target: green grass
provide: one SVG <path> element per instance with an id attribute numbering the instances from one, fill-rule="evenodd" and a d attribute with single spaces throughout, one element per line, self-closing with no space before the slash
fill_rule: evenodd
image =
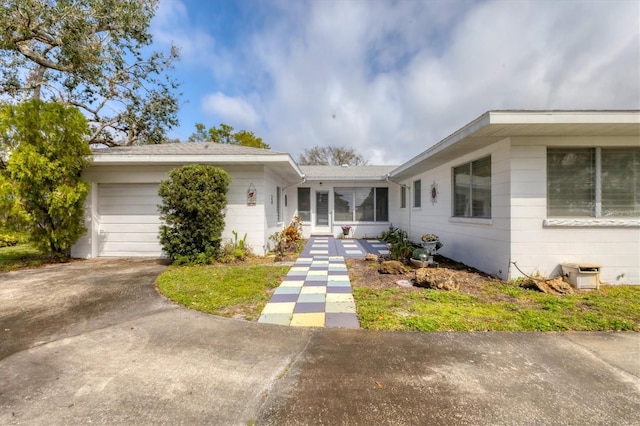
<path id="1" fill-rule="evenodd" d="M 553 296 L 521 288 L 514 284 L 496 283 L 487 283 L 480 295 L 474 295 L 425 289 L 406 291 L 398 289 L 373 289 L 364 287 L 354 288 L 358 317 L 363 328 L 379 330 L 451 331 L 561 331 L 574 330 L 587 331 L 622 330 L 640 331 L 640 286 L 604 286 L 598 291 L 581 293 L 576 295 Z"/>
<path id="2" fill-rule="evenodd" d="M 255 265 L 253 266 L 173 266 L 167 269 L 158 279 L 158 287 L 161 293 L 168 298 L 192 309 L 226 317 L 240 317 L 249 320 L 256 320 L 269 299 L 271 289 L 278 287 L 290 268 L 286 266 Z"/>
<path id="3" fill-rule="evenodd" d="M 0 272 L 5 272 L 27 267 L 35 267 L 52 262 L 47 256 L 43 255 L 33 246 L 27 243 L 21 243 L 14 246 L 0 248 Z"/>

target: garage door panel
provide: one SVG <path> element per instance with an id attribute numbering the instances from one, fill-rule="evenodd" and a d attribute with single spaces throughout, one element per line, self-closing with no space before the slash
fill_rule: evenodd
<path id="1" fill-rule="evenodd" d="M 105 234 L 102 240 L 106 243 L 115 242 L 123 242 L 130 243 L 133 241 L 143 243 L 156 243 L 159 241 L 157 232 L 133 232 L 131 233 L 111 233 Z"/>
<path id="2" fill-rule="evenodd" d="M 132 256 L 157 257 L 161 256 L 161 250 L 158 250 L 159 246 L 157 243 L 142 243 L 138 242 L 134 243 L 116 242 L 105 242 L 101 251 L 103 257 L 116 257 L 118 252 L 126 252 L 131 253 L 126 256 Z"/>
<path id="3" fill-rule="evenodd" d="M 101 215 L 100 223 L 103 225 L 132 224 L 133 218 L 128 216 L 112 215 Z M 154 224 L 158 226 L 162 223 L 158 215 L 137 215 L 135 218 L 135 224 L 143 225 L 146 224 Z"/>
<path id="4" fill-rule="evenodd" d="M 99 239 L 99 256 L 106 257 L 158 257 L 162 255 L 162 248 L 158 239 L 159 227 L 161 222 L 158 215 L 158 205 L 162 199 L 157 195 L 159 184 L 111 184 L 98 186 L 98 209 L 100 226 Z"/>
<path id="5" fill-rule="evenodd" d="M 102 234 L 111 234 L 115 233 L 124 234 L 147 233 L 152 233 L 157 235 L 159 231 L 159 224 L 107 224 L 101 223 L 100 229 Z"/>
<path id="6" fill-rule="evenodd" d="M 144 184 L 99 184 L 100 194 L 105 197 L 122 196 L 122 195 L 129 196 L 154 196 L 158 197 L 159 184 L 149 183 Z"/>

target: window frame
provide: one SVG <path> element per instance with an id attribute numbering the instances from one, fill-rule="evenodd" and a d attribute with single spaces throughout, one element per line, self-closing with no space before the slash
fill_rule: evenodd
<path id="1" fill-rule="evenodd" d="M 493 204 L 492 199 L 493 195 L 492 180 L 493 175 L 492 164 L 492 156 L 488 155 L 458 165 L 451 168 L 452 212 L 452 218 L 467 220 L 491 220 L 493 215 Z M 474 197 L 474 193 L 475 179 L 480 178 L 486 178 L 486 176 L 479 176 L 474 173 L 474 165 L 488 161 L 489 168 L 488 185 L 488 215 L 477 215 L 475 206 L 480 199 Z M 458 194 L 456 182 L 457 171 L 464 168 L 468 168 L 469 172 L 468 195 L 467 193 L 469 213 L 460 215 L 457 211 L 458 205 Z M 486 207 L 483 203 L 481 211 L 485 211 Z"/>
<path id="2" fill-rule="evenodd" d="M 301 219 L 301 223 L 311 223 L 311 216 L 312 211 L 311 204 L 311 187 L 297 187 L 297 211 L 298 215 Z M 307 200 L 308 204 L 308 210 L 300 210 L 300 201 L 301 197 L 300 196 L 301 190 L 306 190 L 308 198 Z M 303 218 L 301 212 L 308 213 L 308 219 Z"/>
<path id="3" fill-rule="evenodd" d="M 422 206 L 421 199 L 422 201 L 421 193 L 422 195 L 421 180 L 422 179 L 418 179 L 413 181 L 413 208 L 421 208 Z"/>
<path id="4" fill-rule="evenodd" d="M 283 223 L 282 207 L 281 202 L 282 204 L 282 189 L 280 186 L 276 186 L 276 219 L 277 223 Z"/>
<path id="5" fill-rule="evenodd" d="M 401 187 L 400 196 L 400 208 L 402 209 L 406 209 L 407 205 L 407 187 L 406 185 L 402 185 Z"/>
<path id="6" fill-rule="evenodd" d="M 640 156 L 640 150 L 635 147 L 627 146 L 605 147 L 600 146 L 594 147 L 590 147 L 578 146 L 574 147 L 558 146 L 548 146 L 546 152 L 546 217 L 550 219 L 624 219 L 640 217 L 640 215 L 634 215 L 635 210 L 630 210 L 629 214 L 614 215 L 607 214 L 605 205 L 607 197 L 605 196 L 603 201 L 603 195 L 607 185 L 603 181 L 607 175 L 607 170 L 603 170 L 603 150 L 606 156 L 617 150 L 639 150 L 635 155 Z M 590 191 L 591 191 L 589 200 L 591 213 L 586 215 L 574 214 L 570 214 L 570 210 L 565 210 L 564 214 L 560 213 L 551 214 L 552 204 L 550 195 L 551 193 L 551 186 L 555 183 L 551 181 L 550 156 L 554 151 L 559 154 L 564 151 L 570 154 L 573 151 L 590 151 L 592 159 L 591 169 L 592 179 Z M 639 179 L 635 175 L 626 181 L 634 185 L 634 178 Z M 553 208 L 559 210 L 558 206 Z M 632 192 L 631 187 L 628 192 Z"/>
<path id="7" fill-rule="evenodd" d="M 357 223 L 389 223 L 389 187 L 367 186 L 353 186 L 351 187 L 333 187 L 333 212 L 334 222 L 338 224 Z M 356 205 L 358 190 L 367 190 L 373 194 L 373 204 L 372 208 L 373 220 L 357 220 L 358 214 L 358 207 L 362 207 Z M 343 218 L 338 218 L 338 214 L 335 207 L 341 203 L 336 202 L 336 197 L 343 197 L 346 192 L 350 192 L 350 200 L 348 205 L 351 218 L 347 219 Z M 378 217 L 380 209 L 378 206 L 378 200 L 380 190 L 386 191 L 386 216 L 385 220 L 379 220 Z M 341 190 L 345 192 L 340 193 Z"/>

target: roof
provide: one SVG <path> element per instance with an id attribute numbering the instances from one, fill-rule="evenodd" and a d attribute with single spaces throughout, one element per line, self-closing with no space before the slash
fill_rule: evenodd
<path id="1" fill-rule="evenodd" d="M 601 110 L 561 111 L 557 110 L 541 111 L 515 110 L 502 110 L 487 112 L 410 160 L 391 172 L 391 178 L 405 178 L 439 165 L 509 137 L 558 136 L 562 137 L 579 136 L 640 136 L 640 110 Z"/>
<path id="2" fill-rule="evenodd" d="M 172 143 L 152 145 L 123 146 L 93 150 L 93 165 L 168 165 L 201 164 L 224 165 L 256 165 L 270 167 L 275 173 L 292 182 L 302 179 L 303 174 L 289 154 L 270 150 L 243 146 L 208 142 L 196 143 L 191 142 L 187 143 Z"/>
<path id="3" fill-rule="evenodd" d="M 299 167 L 307 180 L 385 180 L 390 172 L 398 167 L 396 166 L 374 166 L 370 165 L 360 166 L 336 166 L 314 165 L 300 165 Z"/>
<path id="4" fill-rule="evenodd" d="M 94 149 L 94 155 L 289 155 L 285 153 L 264 149 L 236 145 L 206 142 L 189 142 L 187 143 L 173 143 L 146 145 L 120 146 L 110 148 Z"/>

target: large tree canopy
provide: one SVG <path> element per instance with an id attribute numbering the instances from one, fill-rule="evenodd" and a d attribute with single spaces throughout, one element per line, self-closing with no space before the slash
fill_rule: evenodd
<path id="1" fill-rule="evenodd" d="M 351 148 L 332 146 L 322 147 L 316 146 L 309 149 L 305 149 L 304 153 L 299 155 L 297 163 L 301 165 L 343 165 L 347 164 L 352 166 L 365 165 L 369 162 L 359 154 L 358 154 Z"/>
<path id="2" fill-rule="evenodd" d="M 174 91 L 178 85 L 164 73 L 178 56 L 175 47 L 166 55 L 156 52 L 148 53 L 148 47 L 153 40 L 147 29 L 158 5 L 156 0 L 4 0 L 0 9 L 0 100 L 20 102 L 29 99 L 60 102 L 80 108 L 89 121 L 91 132 L 88 137 L 89 143 L 102 143 L 107 145 L 157 143 L 162 142 L 167 129 L 177 125 L 178 102 Z"/>
<path id="3" fill-rule="evenodd" d="M 205 125 L 201 123 L 195 123 L 196 131 L 187 139 L 191 142 L 211 142 L 246 146 L 265 149 L 270 149 L 269 145 L 263 142 L 262 138 L 258 137 L 250 131 L 240 130 L 242 131 L 235 132 L 233 127 L 223 123 L 217 129 L 214 125 L 207 130 Z"/>

